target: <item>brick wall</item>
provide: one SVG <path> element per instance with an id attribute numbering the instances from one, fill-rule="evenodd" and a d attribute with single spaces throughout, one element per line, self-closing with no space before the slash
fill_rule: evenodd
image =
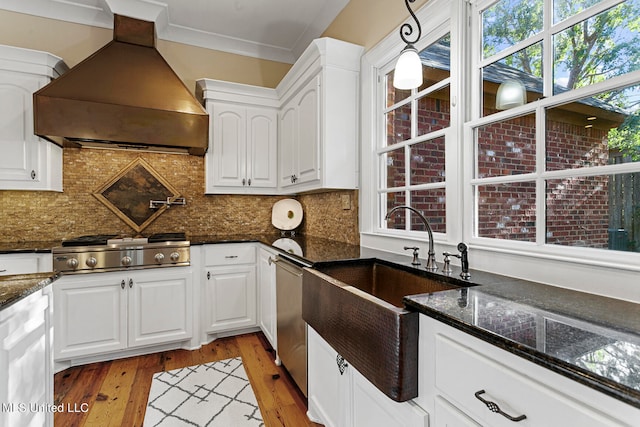
<path id="1" fill-rule="evenodd" d="M 608 243 L 609 200 L 608 176 L 547 181 L 547 201 L 546 238 L 548 243 L 606 248 Z M 490 124 L 477 130 L 478 142 L 477 165 L 479 178 L 516 175 L 536 172 L 536 138 L 535 115 L 530 114 L 502 122 Z M 535 242 L 536 224 L 535 181 L 496 185 L 484 185 L 477 188 L 478 212 L 478 235 L 482 237 L 499 238 Z M 547 170 L 557 170 L 589 166 L 607 165 L 609 158 L 606 130 L 585 127 L 581 125 L 549 120 L 547 124 Z M 411 177 L 405 177 L 405 150 L 394 150 L 386 156 L 386 188 L 444 181 L 444 138 L 437 138 L 428 142 L 412 145 L 409 156 Z M 446 231 L 445 217 L 446 197 L 444 190 L 411 192 L 412 206 L 422 211 L 429 220 L 433 229 L 442 232 Z M 418 136 L 449 126 L 449 103 L 436 98 L 426 97 L 418 102 Z M 387 114 L 387 143 L 391 144 L 408 139 L 410 135 L 410 107 L 404 106 Z M 406 202 L 404 192 L 387 194 L 387 210 Z M 391 228 L 404 229 L 404 215 L 397 215 L 387 225 Z M 411 229 L 422 230 L 421 222 L 413 215 Z"/>

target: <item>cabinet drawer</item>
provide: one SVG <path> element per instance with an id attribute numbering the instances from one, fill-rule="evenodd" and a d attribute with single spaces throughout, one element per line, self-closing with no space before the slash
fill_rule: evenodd
<path id="1" fill-rule="evenodd" d="M 7 275 L 24 274 L 39 273 L 39 257 L 36 255 L 16 255 L 10 254 L 0 256 L 0 276 Z"/>
<path id="2" fill-rule="evenodd" d="M 256 252 L 254 244 L 235 243 L 233 244 L 220 244 L 210 245 L 205 247 L 205 265 L 208 266 L 229 265 L 244 264 L 252 264 L 256 263 Z"/>
<path id="3" fill-rule="evenodd" d="M 524 427 L 529 426 L 567 426 L 572 425 L 584 427 L 620 426 L 621 424 L 562 393 L 478 353 L 444 335 L 438 334 L 436 338 L 436 386 L 453 403 L 464 412 L 480 423 L 491 427 L 514 426 Z M 526 416 L 523 420 L 515 422 L 498 413 L 493 412 L 479 398 L 496 403 L 500 410 L 513 417 Z"/>

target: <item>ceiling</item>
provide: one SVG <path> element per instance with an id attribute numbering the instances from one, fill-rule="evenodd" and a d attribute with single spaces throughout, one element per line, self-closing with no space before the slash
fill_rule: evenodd
<path id="1" fill-rule="evenodd" d="M 0 0 L 0 8 L 17 12 L 105 28 L 113 28 L 113 13 L 155 22 L 157 38 L 231 53 L 293 64 L 313 39 L 319 37 L 350 0 L 129 0 Z"/>

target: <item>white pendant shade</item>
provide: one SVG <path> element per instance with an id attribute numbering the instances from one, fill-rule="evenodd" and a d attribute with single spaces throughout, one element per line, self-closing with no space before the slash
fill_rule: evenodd
<path id="1" fill-rule="evenodd" d="M 393 86 L 398 89 L 407 90 L 413 89 L 421 86 L 423 82 L 422 65 L 420 58 L 416 50 L 411 48 L 408 48 L 403 50 L 396 64 L 394 73 Z"/>
<path id="2" fill-rule="evenodd" d="M 505 110 L 526 104 L 526 89 L 521 81 L 514 79 L 508 79 L 499 86 L 496 96 L 496 109 L 501 110 Z"/>

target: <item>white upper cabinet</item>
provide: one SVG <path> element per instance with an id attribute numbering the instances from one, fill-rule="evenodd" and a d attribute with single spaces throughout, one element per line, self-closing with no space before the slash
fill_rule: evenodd
<path id="1" fill-rule="evenodd" d="M 211 119 L 209 148 L 205 157 L 206 179 L 206 194 L 275 194 L 277 190 L 277 122 L 278 100 L 274 89 L 270 89 L 207 79 L 198 80 L 198 95 L 204 102 Z"/>
<path id="2" fill-rule="evenodd" d="M 62 191 L 62 148 L 34 135 L 33 126 L 33 93 L 68 69 L 59 57 L 43 52 L 0 45 L 0 149 L 2 153 L 0 157 L 0 190 L 45 190 Z"/>
<path id="3" fill-rule="evenodd" d="M 330 38 L 315 39 L 278 86 L 276 90 L 282 102 L 280 111 L 279 166 L 279 185 L 282 194 L 323 189 L 356 189 L 358 184 L 357 176 L 359 76 L 362 47 Z"/>
<path id="4" fill-rule="evenodd" d="M 206 172 L 206 194 L 290 194 L 321 189 L 357 189 L 358 118 L 360 57 L 363 51 L 362 47 L 330 38 L 315 39 L 275 89 L 247 85 L 208 79 L 197 80 L 196 95 L 205 105 L 210 116 L 210 140 L 205 162 Z"/>

